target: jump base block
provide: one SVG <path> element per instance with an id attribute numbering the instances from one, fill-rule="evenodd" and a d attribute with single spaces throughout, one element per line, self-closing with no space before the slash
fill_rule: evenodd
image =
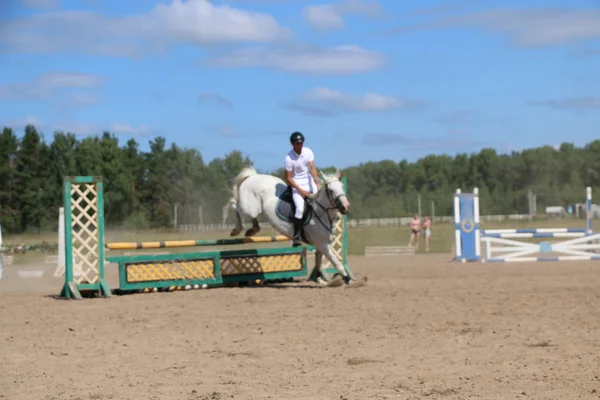
<path id="1" fill-rule="evenodd" d="M 307 277 L 308 271 L 306 249 L 298 246 L 298 248 L 272 248 L 203 252 L 175 254 L 127 256 L 110 257 L 107 261 L 117 263 L 119 270 L 119 288 L 124 291 L 185 286 L 206 285 L 213 286 L 257 280 L 261 281 L 299 277 Z"/>

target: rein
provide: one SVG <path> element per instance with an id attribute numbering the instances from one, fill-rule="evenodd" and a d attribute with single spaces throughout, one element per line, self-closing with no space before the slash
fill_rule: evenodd
<path id="1" fill-rule="evenodd" d="M 315 217 L 321 224 L 330 234 L 333 233 L 333 229 L 334 223 L 339 217 L 336 211 L 334 218 L 330 217 L 329 210 L 338 210 L 339 198 L 345 194 L 342 194 L 334 198 L 332 196 L 330 192 L 327 187 L 330 183 L 324 183 L 322 188 L 325 192 L 333 207 L 326 207 L 317 201 L 316 196 L 314 200 L 310 199 L 309 198 L 307 202 L 313 211 Z M 324 210 L 324 213 L 320 215 L 318 214 L 312 205 L 313 203 L 317 205 Z M 326 214 L 329 221 L 329 227 L 321 218 L 323 214 Z"/>

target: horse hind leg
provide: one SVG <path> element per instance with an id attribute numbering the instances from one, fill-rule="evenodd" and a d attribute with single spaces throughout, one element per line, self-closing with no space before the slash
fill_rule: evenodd
<path id="1" fill-rule="evenodd" d="M 318 248 L 315 252 L 315 265 L 311 274 L 309 277 L 309 280 L 320 284 L 325 285 L 329 282 L 331 278 L 328 275 L 324 269 L 323 264 L 323 254 Z"/>
<path id="2" fill-rule="evenodd" d="M 255 218 L 253 218 L 252 221 L 252 227 L 246 231 L 245 235 L 246 237 L 253 236 L 261 230 L 258 220 Z"/>
<path id="3" fill-rule="evenodd" d="M 227 218 L 230 211 L 234 211 L 235 217 L 235 226 L 230 233 L 230 236 L 237 236 L 241 231 L 243 229 L 241 217 L 239 212 L 237 209 L 237 202 L 235 198 L 232 198 L 223 208 L 222 212 L 223 224 L 227 224 Z"/>
<path id="4" fill-rule="evenodd" d="M 230 236 L 236 236 L 242 231 L 243 227 L 241 218 L 240 214 L 238 210 L 235 210 L 236 222 L 236 226 L 234 227 L 230 233 Z"/>

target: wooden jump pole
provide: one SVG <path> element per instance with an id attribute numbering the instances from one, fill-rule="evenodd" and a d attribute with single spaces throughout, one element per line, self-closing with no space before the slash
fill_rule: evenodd
<path id="1" fill-rule="evenodd" d="M 205 246 L 230 245 L 252 243 L 279 242 L 292 240 L 288 237 L 283 235 L 278 235 L 274 236 L 266 236 L 248 237 L 227 239 L 187 240 L 158 241 L 146 242 L 114 242 L 106 243 L 105 247 L 110 250 L 125 250 L 148 249 L 165 248 L 186 247 Z"/>

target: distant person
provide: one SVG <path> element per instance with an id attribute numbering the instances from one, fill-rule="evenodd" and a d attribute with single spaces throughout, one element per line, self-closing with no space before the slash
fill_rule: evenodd
<path id="1" fill-rule="evenodd" d="M 425 242 L 426 247 L 426 251 L 429 252 L 430 248 L 430 244 L 431 228 L 432 222 L 429 216 L 426 216 L 424 222 L 422 226 L 424 230 Z"/>
<path id="2" fill-rule="evenodd" d="M 418 247 L 420 230 L 421 228 L 421 222 L 417 214 L 414 214 L 409 226 L 411 230 L 411 235 L 408 247 L 413 246 L 413 241 L 416 250 Z"/>

